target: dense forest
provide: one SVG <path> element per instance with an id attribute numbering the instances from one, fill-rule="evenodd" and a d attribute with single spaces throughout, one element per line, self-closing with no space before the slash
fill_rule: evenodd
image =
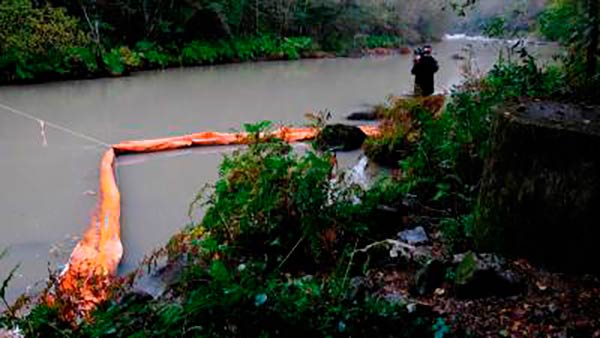
<path id="1" fill-rule="evenodd" d="M 501 58 L 488 74 L 478 76 L 464 65 L 465 80 L 446 96 L 393 97 L 370 112 L 380 121 L 380 134 L 373 137 L 360 136 L 360 145 L 370 160 L 390 168 L 368 188 L 356 184 L 336 168 L 335 153 L 346 136 L 327 122 L 327 113 L 309 114 L 310 124 L 320 132 L 309 151 L 300 154 L 282 140 L 269 136 L 270 122 L 245 125 L 248 146 L 224 157 L 216 183 L 199 192 L 189 208 L 206 207 L 204 218 L 192 221 L 132 274 L 115 280 L 107 299 L 92 312 L 80 313 L 73 296 L 57 293 L 58 276 L 52 275 L 41 299 L 21 299 L 0 317 L 0 328 L 30 337 L 595 337 L 600 336 L 600 265 L 597 259 L 597 204 L 600 199 L 600 128 L 598 47 L 600 16 L 597 0 L 558 0 L 531 3 L 533 15 L 521 21 L 503 8 L 498 13 L 469 1 L 447 8 L 477 22 L 485 15 L 491 18 L 482 28 L 492 36 L 511 36 L 527 22 L 527 32 L 559 43 L 563 51 L 555 64 L 541 66 L 520 40 L 505 47 L 510 56 Z M 436 19 L 446 3 L 406 1 L 388 2 L 288 1 L 222 2 L 184 1 L 81 2 L 44 4 L 4 0 L 0 25 L 3 76 L 5 80 L 81 72 L 86 74 L 119 73 L 138 68 L 248 60 L 279 53 L 293 60 L 307 50 L 348 51 L 362 36 L 367 47 L 437 38 L 447 24 Z M 143 275 L 160 276 L 166 287 L 158 296 L 138 290 L 136 282 Z M 0 287 L 1 299 L 12 275 Z"/>
<path id="2" fill-rule="evenodd" d="M 263 0 L 257 1 L 165 1 L 161 0 L 109 1 L 55 1 L 3 0 L 0 5 L 0 81 L 7 82 L 123 74 L 138 69 L 161 68 L 263 59 L 296 59 L 303 56 L 320 55 L 314 51 L 325 51 L 343 54 L 364 48 L 385 47 L 397 47 L 402 43 L 427 41 L 440 38 L 446 29 L 450 13 L 440 11 L 442 1 L 340 1 L 336 0 L 296 1 Z"/>
<path id="3" fill-rule="evenodd" d="M 472 6 L 467 10 L 460 8 L 458 18 L 455 17 L 452 31 L 459 33 L 479 34 L 497 24 L 501 22 L 505 29 L 507 29 L 502 34 L 509 35 L 517 33 L 523 35 L 529 34 L 536 29 L 538 23 L 537 19 L 549 2 L 545 0 L 526 1 L 522 0 L 513 1 L 507 0 L 502 1 L 484 1 L 478 2 Z"/>

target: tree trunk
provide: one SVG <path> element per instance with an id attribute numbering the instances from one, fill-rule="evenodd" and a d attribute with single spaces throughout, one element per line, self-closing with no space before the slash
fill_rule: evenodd
<path id="1" fill-rule="evenodd" d="M 479 213 L 474 233 L 476 244 L 479 250 L 500 252 L 520 257 L 526 257 L 551 267 L 573 271 L 600 272 L 599 247 L 600 233 L 600 107 L 586 107 L 545 101 L 508 104 L 497 117 L 490 157 L 486 161 L 479 200 Z"/>
<path id="2" fill-rule="evenodd" d="M 590 30 L 588 42 L 587 55 L 587 72 L 588 76 L 592 77 L 596 75 L 597 67 L 597 51 L 599 39 L 599 4 L 598 4 L 600 0 L 588 0 L 588 14 L 590 17 Z"/>

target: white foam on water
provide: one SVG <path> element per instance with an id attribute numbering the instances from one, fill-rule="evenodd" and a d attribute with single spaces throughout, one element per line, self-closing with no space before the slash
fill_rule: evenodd
<path id="1" fill-rule="evenodd" d="M 476 35 L 478 36 L 472 36 L 462 33 L 457 34 L 445 34 L 443 39 L 450 41 L 458 41 L 462 40 L 465 41 L 488 42 L 494 42 L 514 44 L 520 40 L 518 39 L 504 39 L 494 38 L 482 36 Z M 526 42 L 529 40 L 525 38 L 522 40 Z"/>

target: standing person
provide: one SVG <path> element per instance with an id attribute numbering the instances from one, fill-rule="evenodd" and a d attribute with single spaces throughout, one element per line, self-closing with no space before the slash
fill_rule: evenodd
<path id="1" fill-rule="evenodd" d="M 414 50 L 413 61 L 413 67 L 411 72 L 414 76 L 415 72 L 416 64 L 418 63 L 420 59 L 423 54 L 423 51 L 421 47 L 419 47 Z M 422 92 L 420 84 L 417 81 L 418 79 L 415 75 L 414 88 L 413 92 L 414 96 L 422 96 Z"/>
<path id="2" fill-rule="evenodd" d="M 422 51 L 418 52 L 413 62 L 413 66 L 411 72 L 415 77 L 415 95 L 420 96 L 428 96 L 434 93 L 434 75 L 439 69 L 438 63 L 432 55 L 432 48 L 429 44 L 423 47 Z"/>

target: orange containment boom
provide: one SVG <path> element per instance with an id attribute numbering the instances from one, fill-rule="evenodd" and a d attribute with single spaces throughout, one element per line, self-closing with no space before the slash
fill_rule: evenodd
<path id="1" fill-rule="evenodd" d="M 68 263 L 59 281 L 60 294 L 68 297 L 66 300 L 70 305 L 64 314 L 68 319 L 87 314 L 101 301 L 106 299 L 111 279 L 115 274 L 123 253 L 123 249 L 120 237 L 120 194 L 116 182 L 113 168 L 115 156 L 115 151 L 111 148 L 105 152 L 102 158 L 100 168 L 100 187 L 98 204 L 95 212 L 85 233 L 72 252 Z"/>
<path id="2" fill-rule="evenodd" d="M 108 292 L 112 279 L 115 275 L 123 254 L 123 248 L 120 237 L 120 194 L 116 181 L 114 170 L 114 164 L 117 154 L 157 152 L 197 146 L 228 145 L 243 144 L 247 143 L 247 133 L 240 133 L 201 132 L 188 135 L 150 140 L 126 141 L 117 144 L 105 152 L 102 158 L 100 168 L 100 188 L 98 204 L 94 215 L 85 233 L 72 252 L 67 266 L 60 277 L 58 294 L 62 295 L 61 300 L 68 302 L 68 309 L 63 311 L 63 316 L 70 320 L 80 316 L 86 316 L 101 302 L 108 298 Z M 318 133 L 318 129 L 309 127 L 299 128 L 281 127 L 270 134 L 287 142 L 298 142 L 314 139 Z M 375 136 L 380 132 L 376 126 L 360 126 L 361 130 L 370 136 Z"/>

